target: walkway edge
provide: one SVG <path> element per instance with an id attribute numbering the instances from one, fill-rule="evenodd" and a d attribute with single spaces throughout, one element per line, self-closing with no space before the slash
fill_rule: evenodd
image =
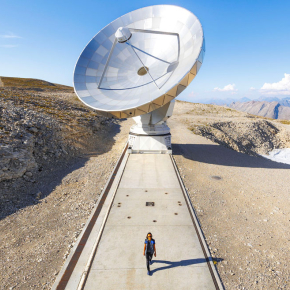
<path id="1" fill-rule="evenodd" d="M 88 218 L 86 223 L 81 233 L 75 243 L 68 257 L 62 267 L 51 289 L 52 290 L 60 290 L 65 289 L 68 281 L 80 256 L 83 249 L 97 219 L 99 214 L 101 211 L 105 202 L 107 196 L 111 189 L 114 181 L 117 185 L 117 188 L 122 175 L 121 173 L 118 177 L 116 181 L 115 179 L 117 174 L 121 166 L 121 172 L 123 172 L 129 155 L 127 153 L 128 143 L 126 143 L 118 160 L 117 161 L 115 166 L 100 196 L 99 197 L 97 202 Z M 77 253 L 77 259 L 74 257 Z M 81 249 L 77 248 L 81 247 Z M 69 268 L 73 268 L 69 270 Z"/>
<path id="2" fill-rule="evenodd" d="M 203 233 L 197 216 L 189 196 L 179 172 L 178 168 L 172 154 L 170 154 L 171 159 L 179 181 L 181 187 L 184 194 L 185 199 L 187 203 L 188 209 L 191 215 L 194 225 L 195 228 L 203 251 L 211 274 L 215 285 L 218 290 L 223 290 L 224 288 L 220 278 L 214 264 Z"/>

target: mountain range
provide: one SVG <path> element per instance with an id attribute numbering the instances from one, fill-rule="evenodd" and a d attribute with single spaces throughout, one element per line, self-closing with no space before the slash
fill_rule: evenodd
<path id="1" fill-rule="evenodd" d="M 203 100 L 199 100 L 196 102 L 200 103 L 218 105 L 223 105 L 230 106 L 234 101 L 235 103 L 238 102 L 243 103 L 253 101 L 259 101 L 274 102 L 278 102 L 280 105 L 285 106 L 290 106 L 290 97 L 286 97 L 282 98 L 265 96 L 261 96 L 258 98 L 253 100 L 246 97 L 241 98 L 239 99 L 233 98 L 219 99 L 215 98 Z"/>
<path id="2" fill-rule="evenodd" d="M 290 120 L 290 97 L 278 98 L 279 97 L 260 96 L 258 99 L 252 100 L 246 97 L 237 100 L 233 98 L 219 99 L 215 99 L 205 100 L 204 103 L 218 105 L 223 106 L 227 106 L 234 109 L 252 114 L 275 119 L 285 119 Z"/>
<path id="3" fill-rule="evenodd" d="M 247 102 L 233 102 L 229 107 L 234 109 L 252 114 L 270 118 L 275 119 L 285 119 L 290 120 L 290 103 L 289 101 L 285 101 L 286 106 L 281 105 L 279 102 L 275 101 L 270 102 L 264 101 L 251 101 Z"/>

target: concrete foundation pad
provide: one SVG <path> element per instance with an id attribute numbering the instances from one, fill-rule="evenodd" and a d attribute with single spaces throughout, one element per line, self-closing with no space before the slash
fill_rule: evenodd
<path id="1" fill-rule="evenodd" d="M 195 216 L 171 156 L 167 154 L 133 154 L 125 158 L 122 163 L 90 235 L 70 277 L 64 287 L 57 288 L 57 282 L 53 289 L 76 289 L 80 290 L 111 289 L 196 289 L 200 290 L 223 289 L 212 263 L 206 259 L 209 255 Z M 151 275 L 147 276 L 146 259 L 143 254 L 145 238 L 148 232 L 152 233 L 156 243 L 157 256 L 153 258 L 153 263 L 150 267 Z M 62 270 L 61 275 L 66 273 L 66 269 L 70 264 L 69 260 Z M 149 207 L 146 202 L 152 203 Z"/>
<path id="2" fill-rule="evenodd" d="M 153 233 L 153 237 L 156 241 L 156 246 L 157 256 L 152 258 L 155 260 L 166 261 L 169 263 L 192 266 L 201 266 L 200 261 L 202 260 L 204 265 L 202 265 L 207 267 L 201 248 L 196 246 L 199 242 L 192 226 L 135 226 L 125 227 L 130 235 L 130 238 L 127 237 L 126 247 L 122 246 L 124 240 L 124 226 L 107 226 L 104 235 L 108 240 L 102 239 L 97 252 L 97 257 L 93 263 L 91 269 L 109 269 L 113 265 L 117 265 L 118 268 L 129 268 L 143 269 L 144 274 L 146 274 L 145 259 L 143 255 L 144 242 L 147 231 L 144 236 L 144 230 L 149 229 Z M 115 239 L 116 246 L 112 248 L 110 243 L 106 241 Z M 157 266 L 164 267 L 165 265 L 161 263 Z M 181 261 L 191 261 L 187 263 L 186 262 L 182 263 Z M 195 263 L 195 260 L 200 262 Z M 156 269 L 156 264 L 153 265 Z"/>
<path id="3" fill-rule="evenodd" d="M 205 267 L 192 267 L 186 266 L 186 272 L 182 266 L 169 268 L 165 266 L 159 271 L 153 269 L 153 264 L 152 266 L 153 272 L 149 277 L 143 269 L 138 269 L 134 268 L 124 269 L 102 270 L 92 270 L 90 275 L 91 279 L 87 283 L 87 287 L 84 289 L 111 289 L 134 290 L 140 289 L 165 290 L 175 289 L 182 290 L 194 289 L 205 290 L 214 289 L 212 283 L 207 275 L 205 275 Z"/>
<path id="4" fill-rule="evenodd" d="M 84 289 L 88 290 L 97 289 L 133 289 L 216 289 L 191 218 L 185 199 L 169 155 L 147 154 L 130 155 L 105 226 L 97 251 L 88 276 Z M 150 267 L 152 272 L 151 276 L 147 276 L 146 260 L 143 255 L 144 241 L 148 232 L 152 232 L 156 244 L 157 258 L 153 257 L 153 263 Z M 154 206 L 146 206 L 146 202 L 154 202 Z"/>

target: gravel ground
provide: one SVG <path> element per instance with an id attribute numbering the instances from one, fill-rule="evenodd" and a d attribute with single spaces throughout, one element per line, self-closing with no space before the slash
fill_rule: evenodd
<path id="1" fill-rule="evenodd" d="M 289 209 L 290 183 L 290 165 L 276 163 L 261 157 L 250 156 L 227 148 L 195 134 L 188 130 L 193 124 L 197 125 L 203 122 L 221 122 L 228 118 L 229 121 L 242 124 L 248 116 L 236 111 L 231 112 L 232 116 L 215 105 L 215 109 L 222 111 L 214 117 L 209 106 L 207 113 L 200 115 L 192 113 L 188 114 L 184 111 L 188 104 L 177 102 L 173 116 L 168 122 L 171 129 L 174 157 L 178 165 L 182 178 L 189 193 L 200 222 L 212 255 L 219 262 L 215 265 L 226 289 L 290 289 L 289 279 L 290 275 L 289 266 L 290 257 L 289 250 L 289 243 L 290 239 L 289 230 L 290 213 Z M 257 122 L 253 118 L 251 122 Z"/>
<path id="2" fill-rule="evenodd" d="M 34 183 L 26 182 L 21 190 L 21 195 L 30 195 L 32 202 L 28 205 L 24 206 L 0 221 L 0 237 L 1 243 L 0 247 L 1 259 L 0 268 L 1 276 L 0 289 L 50 289 L 56 277 L 68 254 L 92 210 L 124 146 L 128 136 L 130 121 L 121 122 L 119 133 L 108 131 L 108 138 L 115 140 L 114 145 L 104 143 L 104 153 L 86 158 L 80 158 L 63 167 L 53 168 L 43 176 L 39 177 L 39 182 Z"/>

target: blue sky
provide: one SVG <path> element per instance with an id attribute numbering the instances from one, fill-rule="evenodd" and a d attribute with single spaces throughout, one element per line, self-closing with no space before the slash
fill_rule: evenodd
<path id="1" fill-rule="evenodd" d="M 142 7 L 159 4 L 172 4 L 181 6 L 193 12 L 199 19 L 203 26 L 206 42 L 206 52 L 204 62 L 197 76 L 187 89 L 178 98 L 192 102 L 210 98 L 239 98 L 243 97 L 256 98 L 261 95 L 278 96 L 290 96 L 290 0 L 276 1 L 264 0 L 240 1 L 226 0 L 222 1 L 204 0 L 194 1 L 190 0 L 158 2 L 152 1 L 74 1 L 0 0 L 1 7 L 0 14 L 0 76 L 26 77 L 42 79 L 56 83 L 71 85 L 74 66 L 82 50 L 91 38 L 101 29 L 116 18 L 131 11 Z"/>

